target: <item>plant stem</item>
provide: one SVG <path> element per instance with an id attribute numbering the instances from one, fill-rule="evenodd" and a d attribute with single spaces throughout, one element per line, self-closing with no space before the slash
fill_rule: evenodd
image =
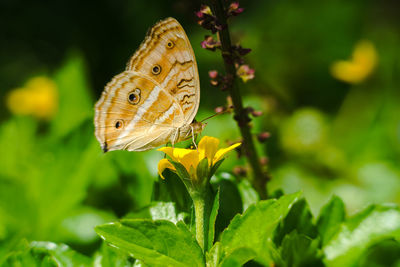
<path id="1" fill-rule="evenodd" d="M 205 213 L 205 195 L 203 194 L 196 194 L 192 196 L 195 212 L 195 221 L 196 235 L 196 239 L 203 251 L 204 251 L 205 247 L 205 237 L 206 233 L 205 231 L 206 227 L 205 226 L 206 218 L 204 217 Z"/>
<path id="2" fill-rule="evenodd" d="M 227 15 L 223 0 L 211 0 L 211 8 L 218 21 L 223 25 L 223 29 L 217 32 L 221 43 L 222 56 L 224 60 L 224 63 L 227 76 L 230 78 L 231 82 L 228 86 L 229 93 L 232 99 L 234 107 L 234 117 L 239 127 L 243 140 L 243 145 L 247 159 L 253 170 L 253 177 L 250 181 L 259 194 L 261 199 L 267 198 L 267 189 L 266 184 L 269 179 L 266 173 L 262 169 L 254 143 L 253 137 L 251 133 L 249 124 L 250 120 L 248 113 L 244 108 L 237 80 L 236 69 L 233 62 L 231 39 L 227 22 Z"/>

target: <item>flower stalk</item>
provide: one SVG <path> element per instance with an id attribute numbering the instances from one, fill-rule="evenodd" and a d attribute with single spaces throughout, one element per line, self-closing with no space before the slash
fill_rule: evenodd
<path id="1" fill-rule="evenodd" d="M 199 191 L 195 191 L 190 193 L 193 202 L 195 214 L 195 227 L 196 239 L 203 251 L 207 246 L 207 233 L 208 229 L 207 225 L 206 220 L 209 215 L 210 214 L 206 214 L 206 201 L 207 195 L 205 192 Z"/>
<path id="2" fill-rule="evenodd" d="M 225 148 L 218 149 L 220 141 L 216 138 L 206 136 L 201 139 L 198 145 L 198 149 L 188 149 L 164 147 L 157 150 L 164 152 L 168 157 L 161 160 L 158 165 L 158 171 L 161 177 L 164 178 L 162 174 L 165 169 L 169 169 L 175 172 L 180 178 L 184 184 L 189 194 L 192 199 L 195 213 L 195 223 L 196 239 L 203 250 L 207 250 L 212 242 L 208 234 L 210 229 L 210 220 L 211 212 L 215 196 L 213 194 L 209 183 L 211 178 L 224 159 L 224 155 L 241 145 L 237 143 Z"/>
<path id="3" fill-rule="evenodd" d="M 222 25 L 218 31 L 219 40 L 226 73 L 226 76 L 230 78 L 227 84 L 227 88 L 232 100 L 234 108 L 234 117 L 237 123 L 243 138 L 243 149 L 250 165 L 253 171 L 253 177 L 250 181 L 259 194 L 261 199 L 267 198 L 267 189 L 266 185 L 269 178 L 265 172 L 262 169 L 259 158 L 254 143 L 253 137 L 251 133 L 249 124 L 250 120 L 247 110 L 243 107 L 243 103 L 237 80 L 237 74 L 235 65 L 232 63 L 234 58 L 234 49 L 231 42 L 229 28 L 227 23 L 228 13 L 226 8 L 225 8 L 223 0 L 210 0 L 212 12 L 221 26 Z"/>

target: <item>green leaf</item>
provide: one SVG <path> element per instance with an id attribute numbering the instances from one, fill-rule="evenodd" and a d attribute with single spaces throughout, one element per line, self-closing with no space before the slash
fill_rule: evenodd
<path id="1" fill-rule="evenodd" d="M 172 163 L 176 170 L 177 175 L 182 179 L 182 181 L 190 180 L 190 176 L 188 171 L 186 169 L 181 163 L 170 160 L 171 164 Z"/>
<path id="2" fill-rule="evenodd" d="M 215 225 L 215 235 L 218 236 L 229 224 L 234 217 L 239 213 L 243 213 L 243 204 L 237 187 L 234 180 L 234 177 L 226 173 L 222 173 L 213 177 L 212 181 L 212 185 L 215 191 L 219 190 L 219 209 L 217 219 Z"/>
<path id="3" fill-rule="evenodd" d="M 110 243 L 114 246 L 126 252 L 147 264 L 154 266 L 204 266 L 204 257 L 201 249 L 192 235 L 186 227 L 182 223 L 174 224 L 168 221 L 157 221 L 133 219 L 131 220 L 126 219 L 119 222 L 97 226 L 95 230 L 105 241 Z"/>
<path id="4" fill-rule="evenodd" d="M 259 196 L 256 190 L 254 190 L 248 179 L 243 179 L 238 183 L 237 187 L 239 191 L 243 204 L 243 210 L 245 211 L 250 205 L 255 204 L 258 200 L 259 202 Z"/>
<path id="5" fill-rule="evenodd" d="M 208 236 L 208 246 L 207 250 L 209 250 L 212 246 L 214 241 L 215 235 L 215 224 L 218 213 L 219 205 L 219 196 L 220 190 L 218 189 L 213 202 L 209 219 Z"/>
<path id="6" fill-rule="evenodd" d="M 323 248 L 326 256 L 325 260 L 326 266 L 350 266 L 355 264 L 360 256 L 368 247 L 377 242 L 390 238 L 400 239 L 400 212 L 399 208 L 392 205 L 372 205 L 370 207 L 343 223 L 338 231 Z"/>
<path id="7" fill-rule="evenodd" d="M 244 248 L 240 248 L 236 249 L 229 254 L 229 256 L 225 257 L 221 263 L 217 266 L 224 267 L 238 267 L 242 266 L 247 262 L 253 259 L 257 256 L 257 253 L 252 249 L 246 247 Z"/>
<path id="8" fill-rule="evenodd" d="M 86 79 L 85 64 L 82 55 L 75 52 L 70 54 L 65 63 L 55 76 L 55 81 L 57 85 L 59 94 L 59 108 L 56 117 L 52 122 L 52 126 L 53 134 L 57 136 L 63 136 L 83 122 L 86 119 L 92 116 L 93 110 L 93 105 L 91 97 L 89 93 L 88 83 Z"/>
<path id="9" fill-rule="evenodd" d="M 185 212 L 190 213 L 192 205 L 192 200 L 183 181 L 174 172 L 167 170 L 163 173 L 166 179 L 157 181 L 154 185 L 154 200 L 159 201 L 167 202 L 171 202 L 175 203 L 176 207 L 179 212 Z"/>
<path id="10" fill-rule="evenodd" d="M 91 266 L 91 260 L 87 257 L 72 250 L 66 245 L 62 244 L 58 244 L 50 242 L 41 242 L 33 241 L 29 246 L 25 248 L 10 254 L 3 264 L 6 266 L 59 266 L 72 267 L 79 266 Z"/>
<path id="11" fill-rule="evenodd" d="M 339 228 L 341 223 L 345 220 L 345 209 L 343 201 L 337 196 L 333 196 L 331 200 L 321 209 L 320 215 L 317 222 L 317 227 L 319 234 L 321 238 L 322 245 L 325 245 L 333 236 Z"/>
<path id="12" fill-rule="evenodd" d="M 209 251 L 206 252 L 206 266 L 209 267 L 214 267 L 218 266 L 219 261 L 222 253 L 221 244 L 220 242 L 216 242 Z"/>
<path id="13" fill-rule="evenodd" d="M 249 207 L 243 215 L 236 215 L 226 230 L 222 234 L 220 239 L 221 247 L 223 251 L 221 261 L 239 248 L 246 248 L 253 249 L 257 255 L 256 259 L 263 263 L 268 265 L 271 261 L 271 257 L 270 253 L 267 249 L 268 243 L 272 239 L 273 233 L 277 226 L 279 224 L 289 211 L 292 205 L 299 199 L 301 192 L 292 194 L 281 197 L 279 200 L 270 199 L 272 200 L 261 201 L 258 203 Z"/>
<path id="14" fill-rule="evenodd" d="M 130 213 L 123 218 L 126 219 L 141 219 L 164 220 L 172 221 L 175 225 L 179 220 L 184 220 L 184 214 L 182 213 L 177 214 L 177 209 L 176 211 L 175 203 L 171 202 L 164 202 L 158 201 L 160 202 L 154 202 L 150 205 L 136 212 Z"/>
<path id="15" fill-rule="evenodd" d="M 225 159 L 222 159 L 220 160 L 214 164 L 212 165 L 209 175 L 210 177 L 214 175 L 217 170 L 224 160 Z"/>
<path id="16" fill-rule="evenodd" d="M 301 199 L 294 204 L 290 210 L 286 217 L 279 225 L 277 229 L 276 233 L 274 237 L 274 241 L 277 246 L 279 246 L 285 236 L 295 230 L 300 234 L 303 234 L 312 238 L 315 238 L 317 235 L 317 231 L 315 226 L 313 223 L 313 217 L 307 203 L 305 199 Z"/>
<path id="17" fill-rule="evenodd" d="M 392 239 L 387 239 L 389 240 L 384 240 L 370 247 L 361 257 L 357 265 L 358 266 L 380 267 L 393 266 L 400 266 L 400 242 Z"/>
<path id="18" fill-rule="evenodd" d="M 89 266 L 90 264 L 90 259 L 87 257 L 71 249 L 67 245 L 61 244 L 57 244 L 50 242 L 39 242 L 35 241 L 30 244 L 30 246 L 33 254 L 39 254 L 43 253 L 47 254 L 55 261 L 56 261 L 58 266 Z"/>
<path id="19" fill-rule="evenodd" d="M 208 181 L 208 175 L 209 169 L 208 160 L 207 158 L 203 158 L 198 164 L 197 169 L 197 179 L 201 179 L 203 181 Z"/>
<path id="20" fill-rule="evenodd" d="M 94 259 L 94 266 L 105 266 L 124 267 L 129 266 L 129 260 L 130 256 L 126 253 L 116 248 L 109 246 L 104 242 L 103 243 L 99 251 L 95 254 Z"/>
<path id="21" fill-rule="evenodd" d="M 324 266 L 322 259 L 322 254 L 318 248 L 319 240 L 313 240 L 307 236 L 299 233 L 295 230 L 288 235 L 286 235 L 282 242 L 282 245 L 280 249 L 281 260 L 283 261 L 285 266 L 313 266 L 315 267 Z"/>

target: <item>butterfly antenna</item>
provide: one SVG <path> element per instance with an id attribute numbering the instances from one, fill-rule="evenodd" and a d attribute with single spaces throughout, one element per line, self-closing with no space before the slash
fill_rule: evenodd
<path id="1" fill-rule="evenodd" d="M 221 115 L 225 113 L 229 113 L 231 111 L 230 109 L 226 109 L 226 110 L 219 112 L 216 113 L 200 121 L 201 122 L 203 122 L 214 117 L 218 115 Z"/>

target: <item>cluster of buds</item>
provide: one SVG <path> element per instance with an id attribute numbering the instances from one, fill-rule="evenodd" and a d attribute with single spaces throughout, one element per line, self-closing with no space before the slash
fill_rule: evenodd
<path id="1" fill-rule="evenodd" d="M 235 2 L 231 3 L 227 11 L 227 13 L 228 17 L 235 16 L 236 16 L 242 13 L 245 10 L 241 7 L 239 7 L 239 2 Z"/>
<path id="2" fill-rule="evenodd" d="M 199 11 L 195 12 L 196 17 L 197 15 L 198 24 L 204 28 L 211 31 L 213 34 L 223 29 L 223 25 L 218 21 L 217 17 L 213 15 L 211 10 L 209 6 L 205 5 L 202 5 Z"/>
<path id="3" fill-rule="evenodd" d="M 252 69 L 246 64 L 244 62 L 243 56 L 247 55 L 252 49 L 242 47 L 242 46 L 238 44 L 232 46 L 229 54 L 224 55 L 224 60 L 229 64 L 234 64 L 236 70 L 236 74 L 244 83 L 254 78 L 254 69 Z M 202 5 L 199 11 L 195 13 L 198 19 L 198 24 L 204 28 L 211 31 L 213 34 L 224 29 L 224 25 L 219 22 L 217 17 L 212 12 L 209 6 Z M 225 90 L 230 87 L 232 80 L 230 77 L 219 75 L 217 71 L 210 71 L 209 74 L 211 81 L 210 81 L 213 86 L 217 86 L 221 88 L 221 90 Z M 210 35 L 206 35 L 204 39 L 201 43 L 202 48 L 212 51 L 216 51 L 217 49 L 221 49 L 221 42 Z M 228 17 L 236 16 L 242 13 L 244 9 L 240 7 L 238 2 L 232 2 L 226 10 L 226 16 Z"/>
<path id="4" fill-rule="evenodd" d="M 205 49 L 212 51 L 215 51 L 218 47 L 218 50 L 221 46 L 221 43 L 213 38 L 212 36 L 206 35 L 204 40 L 201 43 L 202 48 Z"/>
<path id="5" fill-rule="evenodd" d="M 234 79 L 238 76 L 244 83 L 254 78 L 255 70 L 249 67 L 245 62 L 243 57 L 252 51 L 251 49 L 242 47 L 241 44 L 231 45 L 227 22 L 227 18 L 233 17 L 242 13 L 245 10 L 239 6 L 239 2 L 235 1 L 230 4 L 227 8 L 223 9 L 219 6 L 215 6 L 215 15 L 208 6 L 202 5 L 200 10 L 195 13 L 197 17 L 199 25 L 206 29 L 211 31 L 213 34 L 217 33 L 217 39 L 207 34 L 201 43 L 201 47 L 214 52 L 219 49 L 222 54 L 227 72 L 226 76 L 219 74 L 217 70 L 209 70 L 210 82 L 212 86 L 218 87 L 222 90 L 231 90 L 230 94 L 235 93 L 233 86 Z M 251 127 L 249 113 L 254 117 L 262 116 L 262 111 L 257 111 L 252 108 L 247 108 L 243 111 L 239 102 L 238 112 L 235 112 L 234 118 L 238 123 L 240 127 Z M 228 98 L 226 106 L 220 106 L 215 109 L 216 114 L 233 111 L 233 107 L 232 100 Z M 232 171 L 238 176 L 247 176 L 248 170 L 246 167 L 238 166 Z M 243 155 L 245 151 L 254 150 L 252 142 L 249 142 L 249 148 L 245 149 L 245 144 L 240 148 L 236 148 L 239 158 Z M 260 133 L 257 137 L 261 143 L 266 141 L 269 137 L 269 133 Z M 260 161 L 261 167 L 266 166 L 268 159 L 263 157 Z M 251 157 L 251 152 L 245 155 Z M 256 169 L 255 164 L 252 164 L 253 168 Z"/>
<path id="6" fill-rule="evenodd" d="M 250 107 L 246 107 L 246 111 L 247 113 L 252 115 L 254 117 L 258 117 L 264 114 L 262 113 L 264 112 L 257 110 L 256 110 L 252 107 L 248 106 Z"/>
<path id="7" fill-rule="evenodd" d="M 219 87 L 223 91 L 227 90 L 231 85 L 233 80 L 233 77 L 230 75 L 220 75 L 217 70 L 212 70 L 210 71 L 209 72 L 210 82 L 212 86 Z"/>

